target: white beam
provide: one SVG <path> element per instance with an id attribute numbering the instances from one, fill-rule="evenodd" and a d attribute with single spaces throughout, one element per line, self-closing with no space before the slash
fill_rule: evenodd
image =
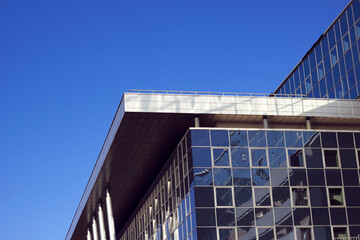
<path id="1" fill-rule="evenodd" d="M 115 234 L 115 230 L 113 214 L 111 199 L 110 194 L 108 190 L 106 190 L 106 203 L 107 217 L 109 230 L 109 234 L 110 240 L 115 240 L 116 236 Z"/>
<path id="2" fill-rule="evenodd" d="M 100 239 L 102 240 L 106 240 L 106 235 L 104 222 L 104 218 L 102 209 L 100 204 L 99 203 L 98 217 L 99 221 L 100 233 Z"/>

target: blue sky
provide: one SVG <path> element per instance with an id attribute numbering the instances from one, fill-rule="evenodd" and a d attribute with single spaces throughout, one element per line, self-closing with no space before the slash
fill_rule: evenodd
<path id="1" fill-rule="evenodd" d="M 348 0 L 287 1 L 283 0 L 235 1 L 102 1 L 0 1 L 0 238 L 9 240 L 30 239 L 64 239 L 101 148 L 123 93 L 131 89 L 188 90 L 227 92 L 247 92 L 270 93 L 277 87 L 347 4 Z"/>

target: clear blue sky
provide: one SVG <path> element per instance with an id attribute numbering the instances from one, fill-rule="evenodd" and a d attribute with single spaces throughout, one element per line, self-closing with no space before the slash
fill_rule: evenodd
<path id="1" fill-rule="evenodd" d="M 64 239 L 101 148 L 123 92 L 134 89 L 183 90 L 238 92 L 259 92 L 270 93 L 277 87 L 346 5 L 349 0 L 316 0 L 290 1 L 286 0 L 232 1 L 99 1 L 32 1 L 0 0 L 0 223 L 0 240 L 47 239 Z"/>

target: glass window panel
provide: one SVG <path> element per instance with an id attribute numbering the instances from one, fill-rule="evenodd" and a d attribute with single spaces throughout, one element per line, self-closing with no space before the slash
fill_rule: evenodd
<path id="1" fill-rule="evenodd" d="M 253 206 L 252 189 L 251 187 L 234 187 L 234 192 L 235 206 L 238 207 L 251 207 Z"/>
<path id="2" fill-rule="evenodd" d="M 250 186 L 251 184 L 251 182 L 250 169 L 232 169 L 233 173 L 233 184 L 239 186 Z"/>
<path id="3" fill-rule="evenodd" d="M 239 146 L 248 147 L 247 132 L 248 131 L 231 131 L 229 132 L 230 136 L 230 142 L 231 146 Z"/>
<path id="4" fill-rule="evenodd" d="M 255 229 L 253 226 L 252 228 L 248 227 L 239 227 L 237 228 L 238 236 L 238 240 L 245 240 L 252 239 L 256 239 L 256 234 Z"/>
<path id="5" fill-rule="evenodd" d="M 284 132 L 282 131 L 268 131 L 267 134 L 268 146 L 271 147 L 284 147 Z"/>
<path id="6" fill-rule="evenodd" d="M 192 130 L 190 131 L 191 139 L 191 145 L 194 146 L 210 146 L 209 134 L 209 130 Z"/>
<path id="7" fill-rule="evenodd" d="M 325 73 L 329 72 L 329 69 L 330 71 L 332 64 L 331 66 L 330 59 L 330 55 L 327 55 L 324 59 L 324 63 Z"/>
<path id="8" fill-rule="evenodd" d="M 229 142 L 228 131 L 226 130 L 211 130 L 211 145 L 214 146 L 229 146 Z"/>
<path id="9" fill-rule="evenodd" d="M 309 77 L 305 80 L 306 92 L 307 93 L 309 93 L 312 88 L 311 82 L 311 78 Z"/>
<path id="10" fill-rule="evenodd" d="M 219 229 L 219 236 L 220 240 L 230 240 L 235 239 L 236 231 L 235 233 L 235 228 L 226 228 L 224 229 Z"/>
<path id="11" fill-rule="evenodd" d="M 259 240 L 269 240 L 274 239 L 274 230 L 271 228 L 258 228 Z"/>
<path id="12" fill-rule="evenodd" d="M 311 220 L 310 209 L 308 208 L 295 208 L 293 209 L 294 221 L 294 225 L 311 225 Z"/>
<path id="13" fill-rule="evenodd" d="M 327 184 L 329 186 L 341 186 L 342 184 L 341 171 L 338 169 L 327 169 L 325 170 L 326 174 L 326 178 Z"/>
<path id="14" fill-rule="evenodd" d="M 254 188 L 254 190 L 255 202 L 256 206 L 271 206 L 270 188 Z"/>
<path id="15" fill-rule="evenodd" d="M 336 42 L 334 32 L 334 27 L 331 27 L 330 31 L 329 29 L 327 36 L 328 34 L 329 44 L 329 48 L 332 49 Z"/>
<path id="16" fill-rule="evenodd" d="M 355 150 L 353 149 L 340 149 L 339 152 L 340 152 L 340 156 L 341 164 L 342 168 L 357 168 L 356 158 L 355 154 Z"/>
<path id="17" fill-rule="evenodd" d="M 315 53 L 316 52 L 312 51 L 309 56 L 310 64 L 310 70 L 313 71 L 315 69 L 316 65 L 315 57 Z"/>
<path id="18" fill-rule="evenodd" d="M 356 23 L 356 34 L 357 38 L 360 38 L 360 21 Z"/>
<path id="19" fill-rule="evenodd" d="M 336 63 L 338 59 L 337 52 L 337 48 L 335 47 L 331 52 L 330 57 L 332 66 L 334 66 Z"/>
<path id="20" fill-rule="evenodd" d="M 335 207 L 337 208 L 330 208 L 330 212 L 331 222 L 332 225 L 347 225 L 346 212 L 345 208 L 341 208 Z"/>
<path id="21" fill-rule="evenodd" d="M 214 162 L 214 166 L 230 166 L 229 157 L 229 152 L 228 148 L 224 148 L 220 149 L 216 148 L 213 148 L 213 154 Z"/>
<path id="22" fill-rule="evenodd" d="M 356 84 L 355 75 L 354 76 L 354 72 L 353 68 L 350 72 L 349 70 L 347 77 L 348 75 L 348 80 L 349 88 L 353 88 Z M 350 145 L 348 146 L 343 146 L 346 147 L 353 147 L 353 141 L 346 141 L 346 143 L 350 143 Z M 346 140 L 351 138 L 352 139 L 352 133 L 342 133 L 340 134 L 351 135 L 351 137 L 347 138 Z M 341 144 L 342 143 L 339 138 L 339 143 L 340 147 L 342 147 Z M 353 99 L 357 97 L 355 95 Z M 341 133 L 338 133 L 338 136 L 340 136 L 339 134 Z M 345 138 L 344 139 L 345 141 Z"/>
<path id="23" fill-rule="evenodd" d="M 296 232 L 297 240 L 312 240 L 311 228 L 296 228 Z M 330 239 L 328 238 L 318 238 L 321 239 Z"/>
<path id="24" fill-rule="evenodd" d="M 320 147 L 320 133 L 316 132 L 309 132 L 305 131 L 307 132 L 303 132 L 304 140 L 304 146 L 307 147 Z"/>
<path id="25" fill-rule="evenodd" d="M 248 148 L 231 148 L 231 152 L 232 166 L 235 167 L 248 167 L 250 166 L 249 161 L 249 152 Z"/>
<path id="26" fill-rule="evenodd" d="M 196 225 L 199 226 L 216 226 L 215 217 L 215 212 L 214 208 L 210 208 L 206 209 L 200 208 L 202 209 L 196 209 Z"/>
<path id="27" fill-rule="evenodd" d="M 329 188 L 329 201 L 331 206 L 340 206 L 344 205 L 343 195 L 342 193 L 342 189 L 340 188 Z"/>
<path id="28" fill-rule="evenodd" d="M 326 188 L 324 187 L 310 187 L 309 191 L 310 191 L 311 206 L 316 206 L 314 207 L 323 206 L 328 206 L 327 199 Z"/>
<path id="29" fill-rule="evenodd" d="M 350 5 L 346 11 L 347 15 L 348 25 L 350 27 L 352 26 L 354 22 L 353 18 L 352 9 L 352 5 Z"/>
<path id="30" fill-rule="evenodd" d="M 339 167 L 339 162 L 338 151 L 336 150 L 324 150 L 324 154 L 325 164 L 326 167 Z"/>
<path id="31" fill-rule="evenodd" d="M 197 231 L 197 240 L 217 240 L 217 237 L 216 228 L 197 228 L 196 233 Z M 181 237 L 180 239 L 182 239 Z"/>
<path id="32" fill-rule="evenodd" d="M 286 141 L 286 146 L 289 147 L 303 147 L 302 136 L 302 132 L 298 132 L 288 131 L 286 133 L 285 131 Z"/>
<path id="33" fill-rule="evenodd" d="M 310 72 L 309 67 L 309 61 L 308 56 L 304 61 L 304 65 L 303 63 L 305 76 L 306 78 L 308 76 Z"/>
<path id="34" fill-rule="evenodd" d="M 345 11 L 341 16 L 340 18 L 341 34 L 342 35 L 344 35 L 348 30 L 347 19 Z"/>
<path id="35" fill-rule="evenodd" d="M 290 196 L 289 188 L 287 187 L 274 187 L 272 190 L 274 207 L 290 207 L 291 203 Z"/>
<path id="36" fill-rule="evenodd" d="M 307 186 L 307 181 L 306 170 L 304 169 L 291 169 L 289 170 L 290 184 L 292 186 Z"/>
<path id="37" fill-rule="evenodd" d="M 324 175 L 324 171 L 321 169 L 309 169 L 307 170 L 309 185 L 312 186 L 324 186 L 325 184 Z"/>
<path id="38" fill-rule="evenodd" d="M 347 206 L 357 206 L 358 208 L 359 204 L 360 188 L 358 187 L 345 187 L 345 197 Z"/>
<path id="39" fill-rule="evenodd" d="M 326 82 L 327 88 L 328 90 L 333 88 L 334 84 L 333 81 L 332 74 L 330 71 L 326 76 Z M 305 143 L 305 140 L 304 141 Z"/>
<path id="40" fill-rule="evenodd" d="M 360 217 L 359 219 L 360 213 L 360 208 L 347 208 L 348 217 L 348 221 L 350 225 L 354 224 L 359 225 L 360 223 Z"/>
<path id="41" fill-rule="evenodd" d="M 353 66 L 352 52 L 351 48 L 345 55 L 346 71 L 347 73 Z"/>
<path id="42" fill-rule="evenodd" d="M 289 184 L 288 177 L 288 173 L 287 169 L 271 169 L 271 176 L 272 186 L 288 186 Z"/>
<path id="43" fill-rule="evenodd" d="M 336 238 L 343 239 L 348 237 L 347 228 L 345 227 L 333 227 L 334 238 Z"/>
<path id="44" fill-rule="evenodd" d="M 232 179 L 231 172 L 231 168 L 213 168 L 214 176 L 214 184 L 217 185 L 227 186 L 232 185 Z"/>
<path id="45" fill-rule="evenodd" d="M 339 63 L 341 75 L 341 78 L 344 76 L 346 72 L 345 67 L 345 58 L 344 57 L 340 59 Z"/>
<path id="46" fill-rule="evenodd" d="M 336 134 L 335 132 L 322 132 L 321 135 L 322 142 L 322 146 L 325 148 L 335 148 L 337 147 L 337 143 Z"/>
<path id="47" fill-rule="evenodd" d="M 293 227 L 276 227 L 276 233 L 277 239 L 286 240 L 294 240 L 294 234 Z"/>
<path id="48" fill-rule="evenodd" d="M 342 86 L 341 85 L 341 81 L 340 81 L 336 84 L 335 89 L 335 95 L 337 99 L 341 99 L 343 96 Z"/>
<path id="49" fill-rule="evenodd" d="M 253 185 L 258 186 L 266 186 L 270 185 L 269 169 L 266 169 L 260 168 L 258 169 L 252 169 L 252 177 Z"/>
<path id="50" fill-rule="evenodd" d="M 308 196 L 307 189 L 305 188 L 292 188 L 292 192 L 293 206 L 307 206 L 308 204 Z"/>
<path id="51" fill-rule="evenodd" d="M 338 135 L 339 143 L 339 147 L 342 148 L 354 148 L 353 133 L 343 132 L 338 132 L 337 135 Z"/>
<path id="52" fill-rule="evenodd" d="M 211 186 L 213 185 L 212 170 L 211 168 L 193 168 L 194 176 L 194 185 L 204 185 Z"/>
<path id="53" fill-rule="evenodd" d="M 250 131 L 248 132 L 249 136 L 249 146 L 252 147 L 266 147 L 266 141 L 265 132 L 263 131 Z"/>
<path id="54" fill-rule="evenodd" d="M 268 166 L 267 162 L 266 149 L 251 149 L 252 166 Z"/>
<path id="55" fill-rule="evenodd" d="M 314 239 L 332 239 L 332 236 L 330 227 L 326 226 L 322 226 L 320 227 L 314 227 Z M 306 239 L 305 237 L 304 239 Z"/>
<path id="56" fill-rule="evenodd" d="M 358 186 L 359 184 L 358 170 L 348 169 L 343 169 L 342 171 L 344 186 Z"/>
<path id="57" fill-rule="evenodd" d="M 321 62 L 318 67 L 318 79 L 319 79 L 323 78 L 325 74 L 325 70 L 323 64 L 323 62 Z"/>
<path id="58" fill-rule="evenodd" d="M 360 133 L 354 133 L 355 142 L 356 146 L 356 148 L 360 148 Z M 359 65 L 360 67 L 360 64 Z"/>
<path id="59" fill-rule="evenodd" d="M 324 77 L 321 81 L 320 79 L 319 85 L 320 91 L 320 97 L 324 97 L 326 95 L 327 91 L 326 86 L 326 81 Z"/>
<path id="60" fill-rule="evenodd" d="M 323 52 L 323 56 L 326 56 L 327 55 L 329 50 L 328 45 L 328 39 L 327 41 L 328 35 L 325 35 L 321 41 L 322 48 Z"/>
<path id="61" fill-rule="evenodd" d="M 291 208 L 274 208 L 275 220 L 275 224 L 278 226 L 289 226 L 293 225 L 292 215 L 292 211 Z"/>
<path id="62" fill-rule="evenodd" d="M 214 207 L 214 194 L 213 187 L 195 187 L 195 203 L 196 207 Z"/>
<path id="63" fill-rule="evenodd" d="M 217 222 L 217 226 L 235 226 L 235 219 L 234 208 L 216 208 Z"/>
<path id="64" fill-rule="evenodd" d="M 322 153 L 321 149 L 309 148 L 305 148 L 305 150 L 306 166 L 309 168 L 322 168 L 323 166 Z"/>
<path id="65" fill-rule="evenodd" d="M 285 148 L 268 148 L 269 154 L 269 159 L 271 168 L 272 167 L 278 168 L 279 167 L 286 168 L 287 166 L 286 161 L 286 157 Z"/>
<path id="66" fill-rule="evenodd" d="M 304 166 L 303 149 L 288 149 L 289 166 L 290 165 L 292 167 L 304 167 Z"/>
<path id="67" fill-rule="evenodd" d="M 274 225 L 273 218 L 273 212 L 272 208 L 256 208 L 255 211 L 256 225 L 259 226 L 269 226 Z"/>
<path id="68" fill-rule="evenodd" d="M 356 43 L 356 36 L 355 29 L 356 28 L 352 27 L 350 29 L 350 41 L 352 46 L 354 43 Z"/>
<path id="69" fill-rule="evenodd" d="M 319 64 L 323 57 L 322 55 L 321 44 L 318 44 L 315 48 L 316 56 L 316 60 L 317 64 Z"/>
<path id="70" fill-rule="evenodd" d="M 235 213 L 236 211 L 236 217 L 237 225 L 240 226 L 253 226 L 254 224 L 254 212 L 253 208 L 236 208 Z"/>
<path id="71" fill-rule="evenodd" d="M 190 156 L 192 156 L 192 163 L 194 167 L 211 167 L 211 155 L 210 148 L 208 147 L 192 147 Z"/>

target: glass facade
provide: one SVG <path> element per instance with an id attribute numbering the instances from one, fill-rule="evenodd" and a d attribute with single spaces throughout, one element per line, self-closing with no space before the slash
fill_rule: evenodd
<path id="1" fill-rule="evenodd" d="M 204 240 L 219 239 L 223 240 L 242 239 L 328 239 L 346 236 L 358 236 L 360 232 L 360 185 L 359 178 L 360 132 L 335 131 L 267 130 L 200 128 L 191 128 L 180 143 L 129 221 L 121 234 L 121 239 L 171 239 Z"/>
<path id="2" fill-rule="evenodd" d="M 311 98 L 326 98 L 349 99 L 356 99 L 360 94 L 360 64 L 359 60 L 360 50 L 360 0 L 353 0 L 334 23 L 330 27 L 321 37 L 292 72 L 275 92 L 275 94 L 292 94 L 304 96 Z"/>

